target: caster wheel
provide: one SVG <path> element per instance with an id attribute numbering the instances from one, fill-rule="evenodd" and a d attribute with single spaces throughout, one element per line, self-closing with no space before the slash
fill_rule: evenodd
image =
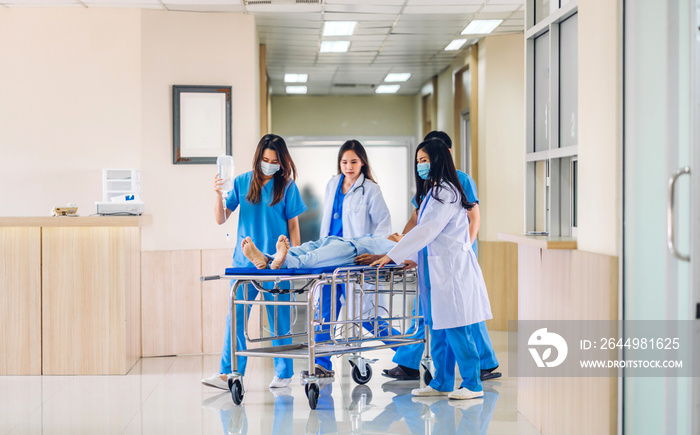
<path id="1" fill-rule="evenodd" d="M 357 385 L 353 390 L 351 394 L 351 399 L 353 403 L 359 403 L 364 397 L 364 404 L 370 404 L 372 399 L 372 390 L 368 386 L 364 385 Z"/>
<path id="2" fill-rule="evenodd" d="M 244 394 L 243 388 L 240 379 L 229 379 L 228 382 L 233 402 L 237 405 L 241 405 Z"/>
<path id="3" fill-rule="evenodd" d="M 353 365 L 353 367 L 351 375 L 353 379 L 357 384 L 364 385 L 370 380 L 372 376 L 372 372 L 370 364 L 365 364 L 366 373 L 363 377 L 358 366 Z"/>
<path id="4" fill-rule="evenodd" d="M 307 395 L 309 403 L 310 409 L 315 410 L 318 402 L 319 394 L 319 388 L 318 384 L 307 384 L 308 386 L 307 391 Z"/>

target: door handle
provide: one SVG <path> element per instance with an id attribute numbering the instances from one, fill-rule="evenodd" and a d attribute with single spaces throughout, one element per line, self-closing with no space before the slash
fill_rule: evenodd
<path id="1" fill-rule="evenodd" d="M 670 253 L 680 260 L 686 261 L 690 261 L 690 255 L 684 255 L 677 251 L 675 244 L 675 217 L 674 213 L 675 209 L 674 199 L 675 195 L 675 184 L 678 178 L 683 175 L 691 172 L 690 168 L 686 166 L 675 171 L 668 182 L 668 192 L 667 215 L 667 243 Z"/>

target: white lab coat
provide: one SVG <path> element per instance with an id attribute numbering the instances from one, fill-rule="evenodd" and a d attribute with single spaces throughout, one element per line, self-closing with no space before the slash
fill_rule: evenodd
<path id="1" fill-rule="evenodd" d="M 391 234 L 391 220 L 389 210 L 378 185 L 360 174 L 354 185 L 344 197 L 342 222 L 343 226 L 343 238 L 354 238 L 369 235 L 382 236 Z M 329 235 L 333 206 L 338 185 L 342 175 L 333 176 L 328 183 L 326 189 L 321 224 L 320 237 L 325 237 Z"/>
<path id="2" fill-rule="evenodd" d="M 459 198 L 445 183 L 443 187 L 439 194 L 442 204 L 433 196 L 434 189 L 421 204 L 417 226 L 407 233 L 403 238 L 387 255 L 397 264 L 409 259 L 417 262 L 419 252 L 427 245 L 431 295 L 431 311 L 434 329 L 445 329 L 465 326 L 493 318 L 484 280 L 469 239 L 467 210 L 462 207 Z"/>

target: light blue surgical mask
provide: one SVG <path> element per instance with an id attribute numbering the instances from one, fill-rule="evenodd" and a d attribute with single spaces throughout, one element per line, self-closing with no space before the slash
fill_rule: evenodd
<path id="1" fill-rule="evenodd" d="M 426 163 L 418 163 L 417 166 L 417 170 L 418 174 L 423 180 L 427 179 L 429 174 L 430 168 L 430 163 L 428 162 Z"/>
<path id="2" fill-rule="evenodd" d="M 273 175 L 280 170 L 280 165 L 278 164 L 272 164 L 262 161 L 261 160 L 260 166 L 261 172 L 266 176 L 271 176 Z"/>

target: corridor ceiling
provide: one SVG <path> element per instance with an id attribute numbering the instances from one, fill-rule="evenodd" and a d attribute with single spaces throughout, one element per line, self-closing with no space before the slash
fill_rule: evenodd
<path id="1" fill-rule="evenodd" d="M 284 80 L 285 73 L 308 74 L 308 82 L 291 84 L 307 86 L 307 95 L 372 95 L 381 84 L 399 84 L 398 94 L 417 94 L 423 83 L 449 66 L 460 51 L 444 51 L 445 47 L 454 39 L 467 39 L 464 49 L 485 35 L 460 35 L 467 25 L 475 19 L 499 19 L 503 21 L 490 35 L 523 33 L 525 13 L 524 0 L 0 0 L 0 8 L 31 7 L 122 7 L 201 12 L 231 12 L 255 15 L 260 44 L 266 44 L 267 68 L 273 95 L 285 95 L 287 84 Z M 331 21 L 357 21 L 354 33 L 350 36 L 323 36 L 324 23 Z M 344 53 L 320 53 L 321 41 L 350 40 L 349 50 Z M 388 73 L 411 73 L 409 80 L 401 83 L 384 83 Z"/>

